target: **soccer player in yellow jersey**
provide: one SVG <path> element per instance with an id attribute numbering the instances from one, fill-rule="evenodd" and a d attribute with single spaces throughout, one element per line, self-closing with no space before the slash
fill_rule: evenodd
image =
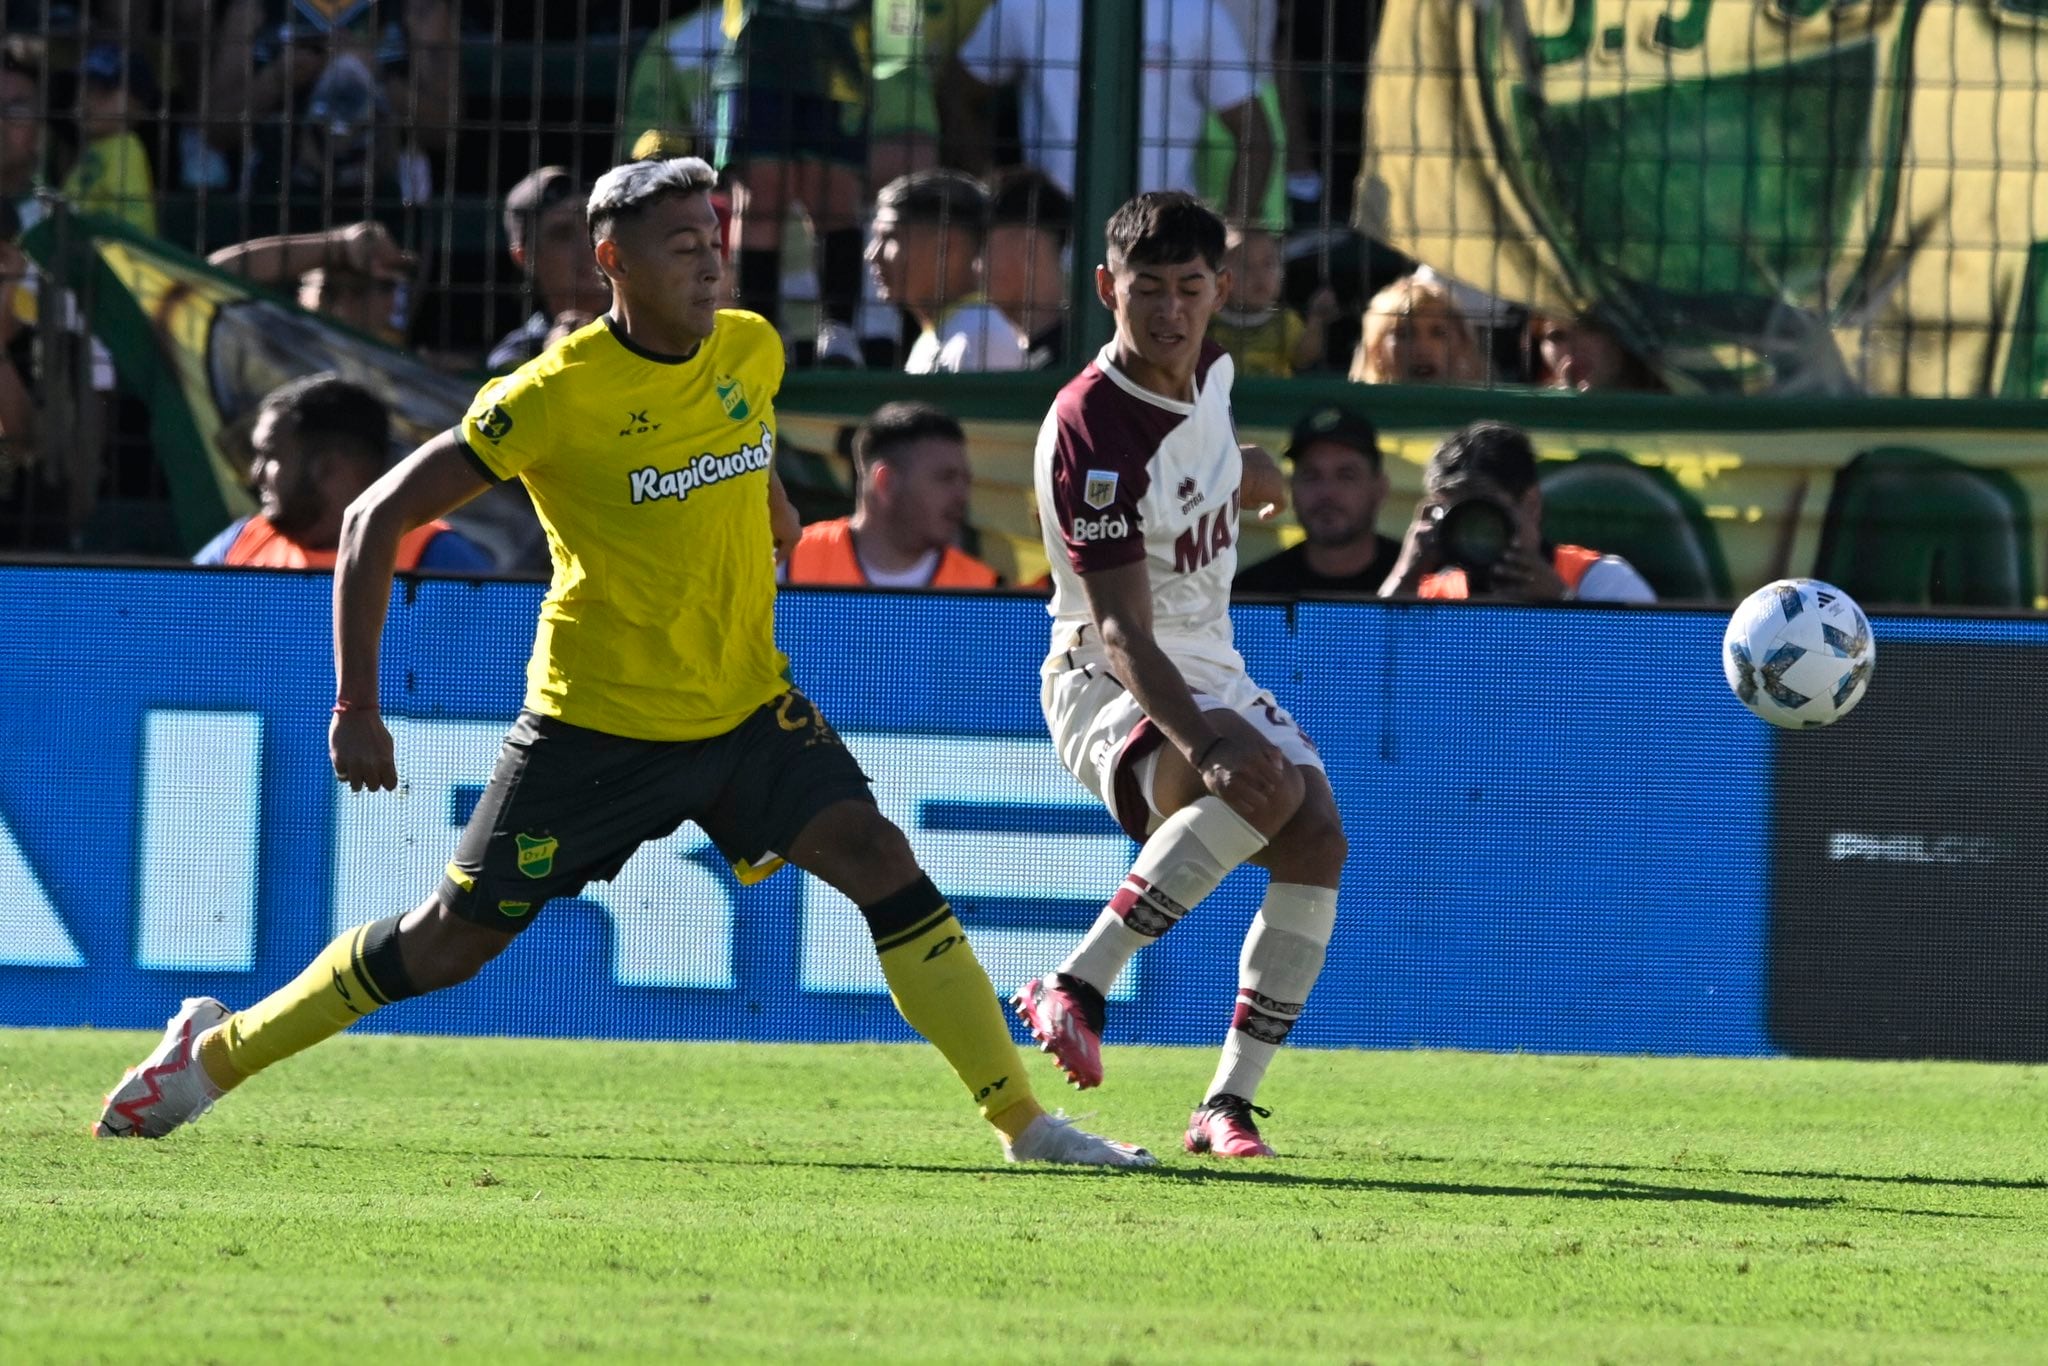
<path id="1" fill-rule="evenodd" d="M 289 984 L 239 1013 L 209 998 L 187 999 L 158 1048 L 109 1094 L 96 1134 L 158 1138 L 197 1116 L 255 1072 L 335 1034 L 381 1006 L 467 980 L 504 949 L 549 901 L 616 874 L 639 845 L 695 820 L 745 877 L 765 875 L 785 860 L 829 883 L 862 908 L 897 1008 L 949 1061 L 1014 1160 L 1128 1166 L 1151 1164 L 1146 1151 L 1080 1131 L 1036 1103 L 992 988 L 947 904 L 873 800 L 866 777 L 825 720 L 789 682 L 772 630 L 775 555 L 796 539 L 796 520 L 772 470 L 783 347 L 764 318 L 719 307 L 728 294 L 708 164 L 688 158 L 620 165 L 597 181 L 586 212 L 596 258 L 614 293 L 610 312 L 483 391 L 459 427 L 429 441 L 357 499 L 347 512 L 334 582 L 337 691 L 329 742 L 336 775 L 358 791 L 397 787 L 393 742 L 377 711 L 378 650 L 400 538 L 508 478 L 522 478 L 547 531 L 555 574 L 540 613 L 524 705 L 439 887 L 412 911 L 342 934 Z"/>

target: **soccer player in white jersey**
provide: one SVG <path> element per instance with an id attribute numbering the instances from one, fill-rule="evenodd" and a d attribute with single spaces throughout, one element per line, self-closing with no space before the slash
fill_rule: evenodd
<path id="1" fill-rule="evenodd" d="M 1259 447 L 1239 447 L 1230 408 L 1231 358 L 1204 339 L 1211 315 L 1228 299 L 1223 222 L 1189 194 L 1152 192 L 1131 199 L 1107 224 L 1107 264 L 1096 269 L 1097 293 L 1116 318 L 1116 336 L 1059 395 L 1040 432 L 1035 457 L 1036 490 L 1053 580 L 1051 649 L 1042 670 L 1042 709 L 1063 762 L 1143 845 L 1135 864 L 1087 936 L 1055 971 L 1023 985 L 1012 1001 L 1033 1035 L 1079 1089 L 1101 1084 L 1105 998 L 1133 954 L 1168 931 L 1242 862 L 1265 866 L 1271 882 L 1241 951 L 1239 986 L 1219 1068 L 1188 1123 L 1187 1150 L 1233 1157 L 1272 1156 L 1254 1121 L 1256 1089 L 1316 982 L 1332 932 L 1346 844 L 1332 792 L 1313 743 L 1250 676 L 1233 645 L 1228 606 L 1242 504 L 1274 515 L 1286 498 L 1281 472 Z"/>

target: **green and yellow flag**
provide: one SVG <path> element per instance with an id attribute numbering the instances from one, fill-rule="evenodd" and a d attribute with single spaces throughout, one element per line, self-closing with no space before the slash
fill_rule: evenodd
<path id="1" fill-rule="evenodd" d="M 245 461 L 234 435 L 273 388 L 306 375 L 329 370 L 376 393 L 392 413 L 394 454 L 409 451 L 459 421 L 477 387 L 477 380 L 435 372 L 404 352 L 390 348 L 106 216 L 66 214 L 46 219 L 23 238 L 23 245 L 48 281 L 78 297 L 89 329 L 110 349 L 123 386 L 141 398 L 150 412 L 153 444 L 170 486 L 179 535 L 194 550 L 234 518 L 254 510 L 245 482 Z M 461 526 L 505 562 L 518 558 L 518 513 L 497 507 L 495 495 Z"/>
<path id="2" fill-rule="evenodd" d="M 1361 228 L 1451 277 L 1550 314 L 1596 310 L 1683 390 L 2041 397 L 2048 387 L 2048 108 L 2040 87 L 2048 0 L 1420 0 L 1386 6 L 1374 58 L 1358 209 Z"/>

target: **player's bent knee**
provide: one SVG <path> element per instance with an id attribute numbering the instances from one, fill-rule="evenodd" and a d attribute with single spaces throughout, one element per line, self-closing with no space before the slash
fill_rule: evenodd
<path id="1" fill-rule="evenodd" d="M 787 856 L 790 862 L 835 887 L 860 906 L 897 892 L 922 875 L 904 834 L 870 801 L 849 799 L 829 806 L 805 827 Z"/>
<path id="2" fill-rule="evenodd" d="M 1276 880 L 1334 887 L 1348 856 L 1348 841 L 1333 801 L 1320 784 L 1306 786 L 1306 795 L 1293 816 L 1272 841 L 1261 860 Z"/>
<path id="3" fill-rule="evenodd" d="M 1270 840 L 1278 839 L 1296 819 L 1302 808 L 1306 791 L 1299 769 L 1290 765 L 1266 798 L 1247 810 L 1240 810 L 1241 815 Z"/>

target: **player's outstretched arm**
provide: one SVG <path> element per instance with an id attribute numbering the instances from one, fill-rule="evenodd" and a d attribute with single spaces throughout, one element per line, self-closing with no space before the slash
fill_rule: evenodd
<path id="1" fill-rule="evenodd" d="M 1206 788 L 1242 812 L 1263 810 L 1287 780 L 1288 765 L 1279 751 L 1247 728 L 1218 729 L 1199 706 L 1180 671 L 1155 640 L 1148 567 L 1141 562 L 1083 574 L 1080 579 L 1114 676 L 1129 690 L 1144 712 L 1203 779 Z"/>
<path id="2" fill-rule="evenodd" d="M 334 634 L 337 699 L 330 731 L 330 751 L 337 777 L 355 790 L 389 790 L 398 786 L 392 740 L 378 715 L 378 654 L 400 542 L 404 536 L 476 497 L 490 487 L 454 431 L 433 438 L 383 476 L 352 503 L 344 515 L 335 568 L 334 591 Z"/>

